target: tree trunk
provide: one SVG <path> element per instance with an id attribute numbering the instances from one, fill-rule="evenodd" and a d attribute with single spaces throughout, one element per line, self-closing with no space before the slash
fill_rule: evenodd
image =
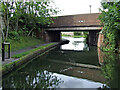
<path id="1" fill-rule="evenodd" d="M 7 6 L 7 20 L 6 18 L 7 24 L 7 28 L 5 40 L 6 41 L 8 37 L 9 26 L 9 22 L 8 11 L 8 4 Z"/>
<path id="2" fill-rule="evenodd" d="M 7 28 L 5 41 L 6 41 L 8 37 L 9 25 L 9 19 L 7 19 Z"/>
<path id="3" fill-rule="evenodd" d="M 17 33 L 18 29 L 18 22 L 19 18 L 17 18 L 16 25 L 16 29 L 15 27 Z"/>
<path id="4" fill-rule="evenodd" d="M 29 36 L 33 30 L 33 27 L 29 32 L 27 36 Z"/>

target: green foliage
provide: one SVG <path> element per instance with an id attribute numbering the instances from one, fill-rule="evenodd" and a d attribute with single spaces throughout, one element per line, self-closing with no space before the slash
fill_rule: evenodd
<path id="1" fill-rule="evenodd" d="M 71 37 L 71 35 L 63 34 L 62 33 L 62 37 Z"/>
<path id="2" fill-rule="evenodd" d="M 74 32 L 74 37 L 78 38 L 81 37 L 87 38 L 88 36 L 88 32 Z"/>
<path id="3" fill-rule="evenodd" d="M 102 13 L 99 18 L 101 21 L 101 22 L 104 26 L 102 31 L 104 35 L 105 39 L 104 42 L 106 46 L 105 46 L 104 50 L 109 51 L 116 51 L 117 47 L 118 49 L 117 45 L 117 41 L 120 40 L 120 13 L 119 15 L 120 11 L 120 1 L 118 2 L 112 2 L 106 3 L 102 3 L 103 8 Z"/>
<path id="4" fill-rule="evenodd" d="M 68 37 L 81 38 L 82 37 L 87 38 L 88 36 L 88 32 L 74 32 L 74 35 L 72 35 L 62 34 L 63 37 Z"/>
<path id="5" fill-rule="evenodd" d="M 11 36 L 12 35 L 11 39 L 12 38 L 15 39 L 14 36 L 16 36 L 17 32 L 19 35 L 26 36 L 32 36 L 32 37 L 36 36 L 37 31 L 40 31 L 42 27 L 44 27 L 49 26 L 52 22 L 53 24 L 52 16 L 51 18 L 51 13 L 54 14 L 58 12 L 53 8 L 50 6 L 50 2 L 49 1 L 43 2 L 45 1 L 38 2 L 32 1 L 34 2 L 3 2 L 5 1 L 1 2 L 2 10 L 2 14 L 3 20 L 5 24 L 5 29 L 3 30 L 5 34 L 6 38 Z M 13 35 L 14 34 L 16 35 Z"/>
<path id="6" fill-rule="evenodd" d="M 116 88 L 120 87 L 119 85 L 120 81 L 119 74 L 120 74 L 120 70 L 119 67 L 120 69 L 119 60 L 119 55 L 114 53 L 104 53 L 103 59 L 104 61 L 102 66 L 101 66 L 102 68 L 102 72 L 106 80 L 106 84 L 111 88 Z"/>
<path id="7" fill-rule="evenodd" d="M 82 32 L 74 32 L 74 35 L 82 35 Z"/>
<path id="8" fill-rule="evenodd" d="M 9 33 L 8 38 L 16 41 L 20 40 L 19 35 L 16 31 L 12 31 L 10 32 Z"/>

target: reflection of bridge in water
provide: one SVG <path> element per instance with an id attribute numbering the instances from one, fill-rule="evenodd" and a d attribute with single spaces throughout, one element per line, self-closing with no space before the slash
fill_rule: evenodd
<path id="1" fill-rule="evenodd" d="M 104 78 L 101 74 L 101 70 L 100 67 L 92 65 L 82 64 L 67 62 L 66 62 L 58 60 L 50 60 L 48 61 L 52 64 L 52 63 L 54 64 L 50 66 L 52 67 L 49 69 L 53 71 L 50 72 L 54 72 L 62 74 L 69 76 L 73 76 L 74 77 L 86 79 L 98 82 L 105 83 L 105 79 Z"/>
<path id="2" fill-rule="evenodd" d="M 100 14 L 101 13 L 94 13 L 90 14 L 86 14 L 72 15 L 64 16 L 60 16 L 56 19 L 55 19 L 53 24 L 49 27 L 45 28 L 44 29 L 41 33 L 43 34 L 38 34 L 38 36 L 43 35 L 42 38 L 46 40 L 48 42 L 52 41 L 53 42 L 60 41 L 61 39 L 61 32 L 71 31 L 75 32 L 73 31 L 82 31 L 89 32 L 89 36 L 88 34 L 89 40 L 89 44 L 92 45 L 96 45 L 97 41 L 98 35 L 97 35 L 102 28 L 101 24 L 100 26 L 100 20 L 99 22 L 98 18 Z"/>
<path id="3" fill-rule="evenodd" d="M 67 50 L 80 51 L 89 51 L 89 47 L 88 46 L 85 42 L 85 38 L 80 38 L 66 37 L 62 37 L 65 39 L 70 41 L 69 44 L 66 44 L 61 46 L 61 50 Z"/>

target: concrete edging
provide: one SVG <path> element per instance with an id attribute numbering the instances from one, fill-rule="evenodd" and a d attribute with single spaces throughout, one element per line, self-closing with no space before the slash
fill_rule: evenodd
<path id="1" fill-rule="evenodd" d="M 40 50 L 40 49 L 29 54 L 24 56 L 13 62 L 6 64 L 3 66 L 2 67 L 2 76 L 3 76 L 7 74 L 13 70 L 20 67 L 22 65 L 29 62 L 30 61 L 44 54 L 53 49 L 61 43 L 59 43 L 49 46 L 46 48 Z"/>

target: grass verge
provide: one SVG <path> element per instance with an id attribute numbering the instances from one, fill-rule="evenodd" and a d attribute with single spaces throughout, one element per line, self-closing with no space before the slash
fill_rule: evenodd
<path id="1" fill-rule="evenodd" d="M 12 52 L 13 51 L 21 49 L 32 46 L 39 44 L 41 44 L 45 42 L 43 40 L 31 37 L 20 37 L 20 40 L 16 40 L 8 39 L 8 42 L 10 42 L 10 47 Z"/>
<path id="2" fill-rule="evenodd" d="M 62 33 L 62 37 L 72 37 L 74 36 L 63 34 Z"/>
<path id="3" fill-rule="evenodd" d="M 72 36 L 63 34 L 62 37 L 70 37 L 79 38 L 83 37 L 84 38 L 88 37 L 85 35 L 74 35 Z"/>
<path id="4" fill-rule="evenodd" d="M 55 44 L 56 43 L 52 43 L 42 46 L 36 48 L 22 53 L 14 55 L 14 56 L 11 57 L 13 58 L 19 58 L 31 53 L 36 51 L 39 50 L 43 49 L 50 46 Z"/>

